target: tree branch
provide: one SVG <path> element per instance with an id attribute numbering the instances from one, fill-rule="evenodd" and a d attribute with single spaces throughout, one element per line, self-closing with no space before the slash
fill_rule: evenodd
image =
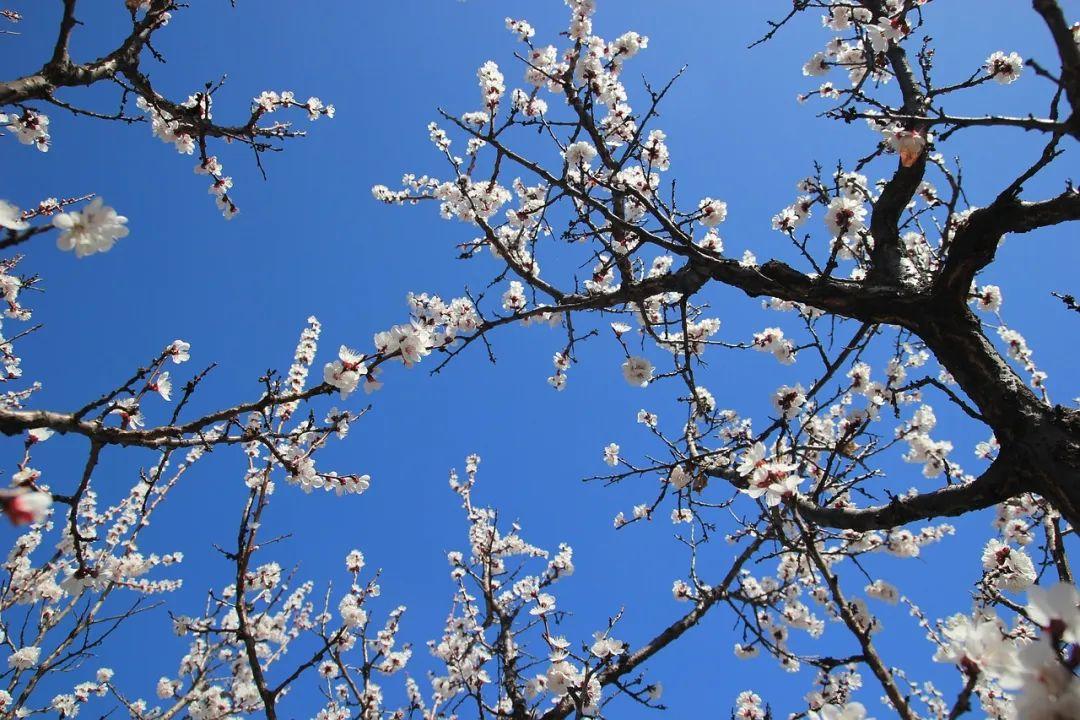
<path id="1" fill-rule="evenodd" d="M 895 497 L 889 504 L 868 508 L 820 507 L 800 498 L 795 504 L 801 515 L 819 525 L 862 532 L 899 527 L 908 523 L 940 517 L 954 517 L 997 504 L 1024 491 L 1018 480 L 1019 472 L 1013 464 L 1000 455 L 981 476 L 969 484 L 949 486 L 930 492 L 908 497 Z"/>

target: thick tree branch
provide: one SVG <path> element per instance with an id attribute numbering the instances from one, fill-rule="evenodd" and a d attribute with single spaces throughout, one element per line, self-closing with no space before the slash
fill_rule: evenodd
<path id="1" fill-rule="evenodd" d="M 1021 474 L 1017 467 L 1000 455 L 981 476 L 969 484 L 948 486 L 938 490 L 913 496 L 896 497 L 888 504 L 869 508 L 821 507 L 803 499 L 796 500 L 796 507 L 802 516 L 819 525 L 862 532 L 893 528 L 912 522 L 942 517 L 954 517 L 997 504 L 1024 491 L 1020 483 Z"/>
<path id="2" fill-rule="evenodd" d="M 1041 228 L 1080 219 L 1080 192 L 1070 186 L 1058 196 L 1037 202 L 1022 201 L 1011 195 L 1000 196 L 989 206 L 975 210 L 957 231 L 950 246 L 947 258 L 936 282 L 935 294 L 950 302 L 963 302 L 976 274 L 993 261 L 1002 237 L 1007 233 L 1024 233 Z"/>
<path id="3" fill-rule="evenodd" d="M 0 106 L 18 104 L 33 100 L 47 100 L 55 90 L 66 87 L 86 86 L 114 77 L 123 69 L 137 67 L 140 55 L 154 32 L 160 27 L 161 17 L 172 4 L 171 0 L 155 0 L 154 4 L 143 19 L 135 24 L 132 32 L 117 49 L 102 57 L 86 64 L 72 63 L 67 56 L 67 42 L 75 22 L 73 14 L 75 2 L 66 1 L 64 21 L 71 25 L 66 31 L 62 29 L 52 58 L 37 72 L 14 80 L 0 83 Z"/>
<path id="4" fill-rule="evenodd" d="M 61 68 L 70 61 L 69 54 L 69 46 L 71 34 L 75 26 L 78 22 L 73 14 L 78 0 L 64 0 L 64 11 L 60 25 L 59 34 L 54 49 L 50 64 Z"/>

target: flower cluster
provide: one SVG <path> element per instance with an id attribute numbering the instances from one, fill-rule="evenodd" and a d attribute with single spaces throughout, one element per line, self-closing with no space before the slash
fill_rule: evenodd
<path id="1" fill-rule="evenodd" d="M 63 213 L 53 218 L 53 224 L 60 232 L 56 244 L 63 251 L 74 251 L 76 257 L 80 258 L 96 253 L 106 252 L 114 246 L 117 240 L 127 236 L 130 230 L 126 227 L 127 218 L 117 214 L 113 208 L 104 205 L 102 198 L 97 197 L 81 211 Z"/>
<path id="2" fill-rule="evenodd" d="M 21 144 L 35 146 L 40 152 L 48 152 L 50 146 L 49 117 L 43 114 L 26 108 L 21 114 L 10 114 L 0 113 L 0 127 L 4 127 L 14 134 L 16 138 Z"/>
<path id="3" fill-rule="evenodd" d="M 193 170 L 196 174 L 209 176 L 212 181 L 208 190 L 225 219 L 230 220 L 240 212 L 229 192 L 234 184 L 232 178 L 225 175 L 220 160 L 207 152 L 207 138 L 213 126 L 213 101 L 211 92 L 197 92 L 181 103 L 175 104 L 158 95 L 138 95 L 135 105 L 149 117 L 153 135 L 163 142 L 173 145 L 179 154 L 192 155 L 198 151 L 200 159 Z M 249 141 L 259 152 L 261 148 L 253 137 L 279 138 L 290 137 L 296 134 L 287 123 L 276 123 L 265 127 L 258 124 L 264 116 L 282 109 L 295 108 L 307 111 L 309 120 L 315 121 L 322 117 L 334 118 L 335 106 L 324 104 L 317 96 L 300 103 L 291 91 L 280 92 L 265 91 L 252 101 L 251 117 L 247 127 L 253 136 Z"/>
<path id="4" fill-rule="evenodd" d="M 985 64 L 986 74 L 1001 84 L 1011 84 L 1019 78 L 1023 65 L 1023 60 L 1019 54 L 1012 52 L 1007 55 L 1003 52 L 997 51 L 988 57 Z"/>
<path id="5" fill-rule="evenodd" d="M 773 327 L 754 334 L 752 344 L 753 349 L 762 352 L 769 352 L 783 364 L 791 364 L 795 362 L 796 352 L 793 344 L 785 338 L 783 330 L 779 328 Z"/>
<path id="6" fill-rule="evenodd" d="M 949 618 L 931 638 L 940 644 L 935 660 L 957 664 L 964 673 L 975 680 L 975 692 L 990 717 L 1057 718 L 1073 717 L 1080 713 L 1080 682 L 1076 675 L 1078 659 L 1077 644 L 1080 639 L 1080 593 L 1070 583 L 1061 583 L 1048 588 L 1030 587 L 1025 615 L 1041 632 L 1036 639 L 1027 625 L 1021 624 L 1011 630 L 992 611 L 980 610 L 972 616 L 958 615 Z M 1015 698 L 1001 691 L 1016 691 Z"/>
<path id="7" fill-rule="evenodd" d="M 778 455 L 770 456 L 764 444 L 759 442 L 754 444 L 744 455 L 737 471 L 746 478 L 747 487 L 742 490 L 745 494 L 754 499 L 764 496 L 768 506 L 775 506 L 784 500 L 798 494 L 798 487 L 804 480 L 796 475 L 797 465 L 785 461 Z"/>

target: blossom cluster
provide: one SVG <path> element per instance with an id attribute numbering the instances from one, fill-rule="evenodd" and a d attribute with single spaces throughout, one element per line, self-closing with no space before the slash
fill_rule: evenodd
<path id="1" fill-rule="evenodd" d="M 0 113 L 0 127 L 4 128 L 11 132 L 21 144 L 33 146 L 42 152 L 48 152 L 51 140 L 49 129 L 50 120 L 47 115 L 27 108 L 20 114 L 14 114 Z"/>
<path id="2" fill-rule="evenodd" d="M 174 146 L 178 153 L 185 155 L 199 154 L 200 158 L 194 169 L 195 174 L 210 176 L 211 182 L 208 193 L 214 196 L 216 205 L 228 221 L 240 212 L 230 194 L 233 178 L 225 175 L 222 164 L 216 155 L 207 153 L 207 135 L 213 128 L 213 101 L 211 92 L 197 92 L 181 103 L 175 105 L 160 96 L 138 96 L 136 104 L 150 119 L 151 129 L 155 137 Z M 286 123 L 276 123 L 266 128 L 258 125 L 262 117 L 282 109 L 296 108 L 306 111 L 311 122 L 323 117 L 334 118 L 335 106 L 324 104 L 317 96 L 300 103 L 291 91 L 280 92 L 265 91 L 252 101 L 252 113 L 246 132 L 262 137 L 279 138 L 295 134 Z"/>
<path id="3" fill-rule="evenodd" d="M 931 629 L 930 638 L 940 646 L 934 660 L 953 663 L 975 681 L 975 693 L 990 718 L 1056 718 L 1073 717 L 1080 713 L 1080 682 L 1076 674 L 1080 636 L 1080 594 L 1071 583 L 1060 583 L 1049 587 L 1034 586 L 1029 591 L 1023 619 L 1010 629 L 992 610 L 983 608 L 970 615 L 961 614 L 950 617 L 937 630 Z"/>

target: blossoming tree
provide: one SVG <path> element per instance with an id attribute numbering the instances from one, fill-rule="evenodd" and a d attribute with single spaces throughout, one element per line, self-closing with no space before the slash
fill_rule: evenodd
<path id="1" fill-rule="evenodd" d="M 448 300 L 419 291 L 408 297 L 408 315 L 366 343 L 319 357 L 320 322 L 310 318 L 287 374 L 265 373 L 258 396 L 199 414 L 188 410 L 209 369 L 182 374 L 193 348 L 178 338 L 106 394 L 50 410 L 36 401 L 40 384 L 25 379 L 17 346 L 32 332 L 30 294 L 40 282 L 13 249 L 47 235 L 79 258 L 109 251 L 128 235 L 128 220 L 97 196 L 0 200 L 0 281 L 10 328 L 1 345 L 9 390 L 0 399 L 0 429 L 8 438 L 11 481 L 0 500 L 10 522 L 28 528 L 11 543 L 0 586 L 0 714 L 73 716 L 90 703 L 136 718 L 278 716 L 285 696 L 314 685 L 307 713 L 322 718 L 514 718 L 625 717 L 636 708 L 663 708 L 662 680 L 645 667 L 657 653 L 670 653 L 708 615 L 726 614 L 742 636 L 734 655 L 818 671 L 800 706 L 775 710 L 751 691 L 734 698 L 734 717 L 951 718 L 979 711 L 992 718 L 1080 718 L 1080 600 L 1067 554 L 1080 520 L 1080 410 L 1050 400 L 1050 383 L 1020 331 L 1005 321 L 1001 288 L 979 282 L 1003 239 L 1080 219 L 1080 194 L 1061 171 L 1080 137 L 1080 26 L 1056 0 L 1030 2 L 1048 40 L 1043 58 L 996 50 L 970 67 L 939 67 L 934 52 L 934 4 L 926 0 L 795 0 L 786 15 L 769 20 L 758 52 L 805 14 L 821 14 L 828 40 L 801 69 L 813 84 L 799 100 L 821 103 L 825 116 L 851 125 L 858 152 L 831 171 L 817 165 L 773 218 L 770 243 L 736 257 L 727 254 L 719 231 L 738 199 L 691 195 L 674 181 L 679 159 L 669 152 L 660 112 L 678 77 L 637 87 L 624 73 L 650 41 L 636 31 L 605 39 L 594 32 L 595 0 L 567 0 L 569 24 L 549 45 L 525 19 L 506 19 L 521 52 L 480 66 L 475 104 L 443 111 L 429 127 L 434 166 L 372 190 L 375 199 L 391 205 L 436 205 L 461 256 L 491 270 L 487 288 Z M 443 368 L 472 346 L 492 347 L 504 326 L 538 322 L 562 331 L 548 381 L 555 392 L 571 383 L 582 344 L 607 345 L 630 388 L 665 388 L 680 413 L 674 426 L 641 409 L 639 443 L 603 447 L 604 481 L 648 488 L 617 529 L 668 517 L 690 553 L 689 572 L 672 579 L 673 614 L 641 642 L 624 640 L 618 601 L 591 638 L 564 638 L 555 587 L 574 573 L 572 548 L 545 551 L 473 498 L 480 459 L 472 455 L 450 482 L 466 514 L 467 550 L 450 552 L 450 614 L 424 660 L 402 641 L 402 612 L 371 608 L 381 589 L 359 550 L 344 558 L 349 590 L 336 594 L 294 577 L 269 556 L 278 538 L 263 536 L 272 499 L 301 490 L 361 494 L 372 479 L 317 466 L 318 453 L 366 412 L 352 393 L 374 393 L 398 365 Z M 334 118 L 334 106 L 287 92 L 262 91 L 231 125 L 215 118 L 215 83 L 182 100 L 158 92 L 146 65 L 164 59 L 153 43 L 185 5 L 169 0 L 120 0 L 130 20 L 123 38 L 89 61 L 72 56 L 83 2 L 64 0 L 56 38 L 38 71 L 0 82 L 3 133 L 40 152 L 50 150 L 50 112 L 142 125 L 193 163 L 226 219 L 239 211 L 219 153 L 234 143 L 261 155 L 302 134 L 287 117 Z M 200 610 L 172 607 L 172 629 L 190 640 L 189 651 L 155 688 L 132 688 L 109 667 L 110 635 L 178 586 L 181 553 L 142 551 L 140 537 L 161 504 L 210 451 L 234 447 L 247 466 L 234 546 L 219 549 L 231 568 Z M 933 618 L 869 562 L 876 553 L 911 559 L 954 533 L 947 519 L 986 509 L 996 513 L 991 535 L 979 539 L 983 574 L 970 597 L 956 596 L 956 615 Z M 983 198 L 970 192 L 958 160 L 943 155 L 952 136 L 973 131 L 1038 134 L 1043 148 Z M 762 353 L 761 363 L 795 366 L 803 381 L 780 386 L 756 408 L 725 407 L 724 378 L 707 362 L 726 350 Z M 898 667 L 881 648 L 878 604 L 906 604 L 938 671 Z M 961 115 L 962 99 L 977 86 L 1042 82 L 1046 103 L 1017 114 Z M 126 448 L 148 450 L 155 459 L 116 503 L 99 503 L 100 459 Z M 714 298 L 720 288 L 758 299 L 777 319 L 748 337 L 725 336 Z M 89 447 L 77 478 L 51 478 L 34 468 L 55 434 L 81 436 Z M 962 464 L 942 415 L 979 425 L 987 437 Z M 116 94 L 115 112 L 78 105 L 72 90 L 87 85 Z M 918 491 L 892 461 L 900 458 L 934 485 Z M 1061 187 L 1051 197 L 1031 196 L 1024 188 L 1051 176 Z M 727 568 L 717 578 L 699 575 L 697 560 L 707 555 Z M 789 245 L 783 259 L 759 260 L 779 240 Z M 325 411 L 318 402 L 331 396 L 346 409 Z M 405 676 L 391 691 L 385 676 Z"/>

